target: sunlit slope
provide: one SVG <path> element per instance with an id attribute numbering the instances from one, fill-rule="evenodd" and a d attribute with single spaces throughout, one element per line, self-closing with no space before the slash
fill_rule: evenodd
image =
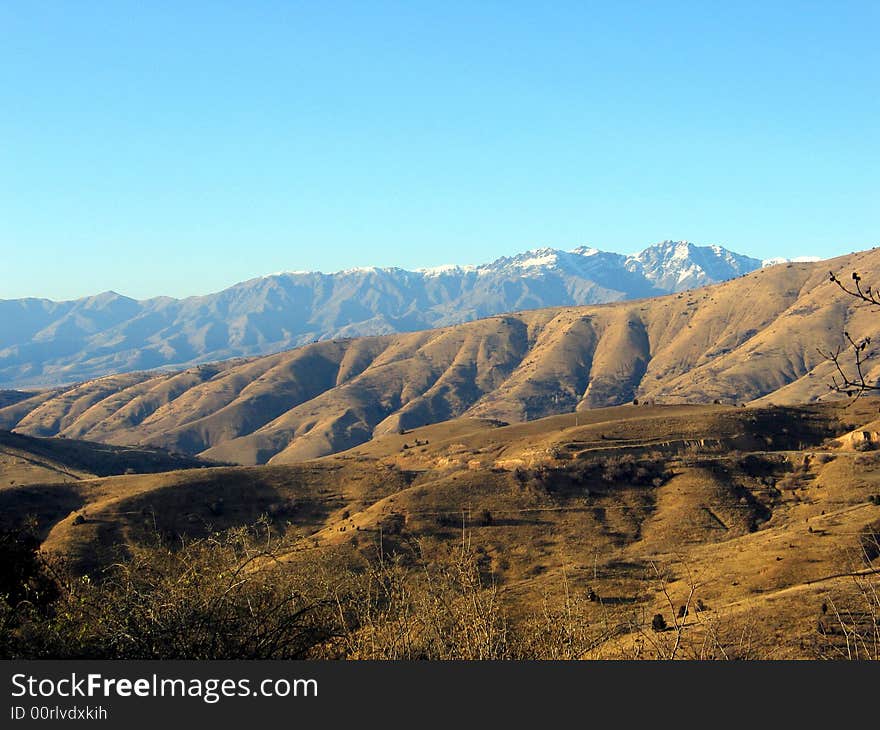
<path id="1" fill-rule="evenodd" d="M 37 435 L 58 435 L 124 444 L 148 444 L 243 464 L 295 462 L 351 448 L 375 436 L 462 416 L 518 421 L 575 410 L 628 403 L 634 398 L 662 403 L 741 403 L 761 399 L 782 403 L 808 402 L 827 397 L 832 367 L 818 351 L 838 348 L 847 329 L 855 336 L 880 335 L 880 314 L 844 295 L 828 278 L 829 268 L 844 274 L 857 268 L 866 281 L 880 280 L 880 252 L 873 250 L 814 264 L 784 264 L 755 272 L 729 282 L 675 295 L 606 305 L 536 310 L 488 318 L 452 327 L 407 334 L 319 342 L 276 355 L 196 367 L 182 372 L 111 376 L 35 396 L 0 409 L 0 427 Z M 871 360 L 869 375 L 880 377 L 880 358 Z"/>
<path id="2" fill-rule="evenodd" d="M 689 631 L 699 631 L 705 620 L 720 630 L 742 633 L 758 656 L 784 658 L 809 656 L 822 601 L 836 600 L 862 566 L 859 546 L 880 528 L 880 455 L 849 449 L 844 442 L 848 431 L 870 429 L 880 402 L 866 398 L 850 408 L 843 404 L 743 408 L 726 405 L 617 406 L 502 426 L 496 421 L 467 417 L 399 433 L 392 432 L 340 454 L 293 465 L 213 468 L 81 479 L 0 489 L 0 517 L 33 516 L 47 551 L 65 556 L 74 569 L 96 574 L 126 551 L 155 543 L 157 534 L 175 543 L 261 520 L 291 540 L 283 561 L 311 561 L 325 550 L 404 551 L 416 544 L 429 558 L 467 540 L 512 610 L 532 611 L 567 595 L 583 597 L 594 591 L 601 600 L 585 605 L 585 622 L 597 633 L 596 656 L 619 656 L 640 634 L 627 623 L 633 615 L 674 617 L 667 600 L 683 606 L 694 584 L 705 615 L 688 617 Z M 657 579 L 657 569 L 668 577 L 668 600 Z M 624 633 L 608 633 L 605 628 L 621 625 Z"/>

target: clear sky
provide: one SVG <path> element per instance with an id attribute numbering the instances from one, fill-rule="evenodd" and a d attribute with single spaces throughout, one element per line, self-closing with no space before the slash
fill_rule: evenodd
<path id="1" fill-rule="evenodd" d="M 757 2 L 497 1 L 306 2 L 6 0 L 0 3 L 0 299 L 33 296 L 68 298 L 111 289 L 136 297 L 206 293 L 251 277 L 280 270 L 479 263 L 538 246 L 569 248 L 584 244 L 627 254 L 664 238 L 716 243 L 756 257 L 836 254 L 880 244 L 880 2 Z"/>

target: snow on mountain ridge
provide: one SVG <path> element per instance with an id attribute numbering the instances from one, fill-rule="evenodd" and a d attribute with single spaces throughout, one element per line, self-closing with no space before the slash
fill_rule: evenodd
<path id="1" fill-rule="evenodd" d="M 409 276 L 424 281 L 441 279 L 445 281 L 475 275 L 481 279 L 506 275 L 520 279 L 551 274 L 588 279 L 603 287 L 614 289 L 622 286 L 621 276 L 635 276 L 642 279 L 646 285 L 656 287 L 659 293 L 688 289 L 731 278 L 780 260 L 770 259 L 763 261 L 732 252 L 716 244 L 700 247 L 689 241 L 663 240 L 634 254 L 626 255 L 603 251 L 592 246 L 582 245 L 568 251 L 545 246 L 532 249 L 510 256 L 502 256 L 488 263 L 476 265 L 447 264 L 410 270 L 394 267 L 355 267 L 327 274 L 301 271 L 283 273 L 296 276 L 319 275 L 325 277 L 374 276 L 380 274 L 393 277 Z"/>
<path id="2" fill-rule="evenodd" d="M 674 278 L 683 281 L 682 273 L 689 273 L 690 278 L 719 280 L 745 272 L 740 269 L 783 262 L 790 259 L 767 259 L 762 262 L 730 251 L 716 244 L 700 247 L 686 240 L 680 241 L 665 240 L 634 254 L 626 255 L 603 251 L 591 246 L 583 245 L 567 251 L 548 247 L 535 248 L 510 256 L 503 256 L 485 264 L 447 264 L 410 270 L 396 267 L 365 266 L 348 268 L 327 273 L 303 270 L 281 271 L 260 278 L 289 275 L 296 276 L 315 274 L 330 276 L 403 272 L 428 277 L 472 273 L 481 275 L 505 271 L 526 271 L 540 269 L 564 268 L 580 274 L 584 271 L 582 263 L 596 264 L 591 259 L 619 260 L 623 268 L 634 273 L 641 273 L 653 280 Z M 813 261 L 811 256 L 791 260 Z"/>
<path id="3" fill-rule="evenodd" d="M 764 268 L 784 263 L 813 263 L 821 260 L 821 258 L 816 256 L 801 256 L 790 258 L 780 257 L 775 257 L 762 260 L 761 267 Z"/>
<path id="4" fill-rule="evenodd" d="M 433 277 L 464 272 L 471 272 L 476 271 L 478 267 L 471 265 L 446 264 L 437 266 L 416 269 L 413 273 L 421 274 L 428 277 Z"/>

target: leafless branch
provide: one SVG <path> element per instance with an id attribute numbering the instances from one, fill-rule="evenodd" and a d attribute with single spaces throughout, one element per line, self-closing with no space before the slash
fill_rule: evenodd
<path id="1" fill-rule="evenodd" d="M 880 391 L 880 385 L 867 380 L 864 371 L 864 365 L 872 353 L 866 351 L 871 342 L 870 336 L 855 340 L 848 331 L 844 331 L 844 336 L 847 342 L 847 346 L 838 346 L 834 352 L 825 352 L 819 348 L 820 355 L 833 363 L 836 371 L 829 386 L 830 391 L 844 394 L 856 400 L 867 391 Z M 831 282 L 835 284 L 846 294 L 867 304 L 880 307 L 880 294 L 870 286 L 862 287 L 861 276 L 856 272 L 852 273 L 853 286 L 845 285 L 834 272 L 829 272 Z M 844 352 L 850 353 L 852 363 L 845 367 L 842 361 Z"/>

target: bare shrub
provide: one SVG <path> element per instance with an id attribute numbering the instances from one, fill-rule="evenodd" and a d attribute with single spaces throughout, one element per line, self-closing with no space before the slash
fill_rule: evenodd
<path id="1" fill-rule="evenodd" d="M 506 612 L 502 606 L 497 588 L 492 582 L 487 584 L 480 570 L 476 553 L 463 546 L 450 551 L 442 560 L 428 561 L 419 556 L 414 567 L 401 555 L 366 565 L 363 572 L 349 574 L 336 591 L 335 601 L 341 633 L 333 648 L 339 656 L 355 659 L 506 659 L 515 657 Z"/>
<path id="2" fill-rule="evenodd" d="M 656 486 L 663 483 L 671 476 L 663 459 L 659 458 L 638 459 L 632 454 L 608 457 L 601 462 L 602 472 L 602 477 L 606 482 L 615 483 L 625 482 L 633 485 Z"/>
<path id="3" fill-rule="evenodd" d="M 57 657 L 156 659 L 183 659 L 300 658 L 308 656 L 334 633 L 332 605 L 308 576 L 278 566 L 280 547 L 263 522 L 252 528 L 241 528 L 175 547 L 161 542 L 136 552 L 109 568 L 96 582 L 85 577 L 72 583 L 54 607 L 52 619 L 40 625 L 32 623 L 18 637 L 27 646 L 16 653 Z"/>

